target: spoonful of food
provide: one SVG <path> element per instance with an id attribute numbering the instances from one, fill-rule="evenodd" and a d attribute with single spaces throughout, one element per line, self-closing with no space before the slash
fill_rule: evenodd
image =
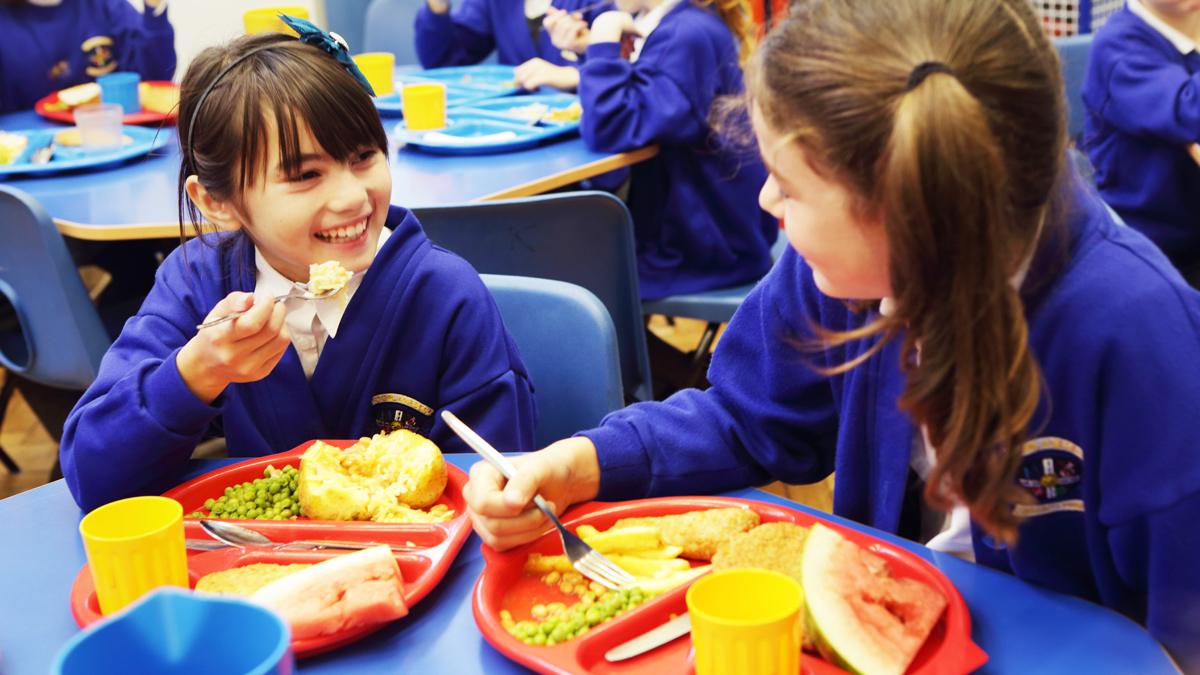
<path id="1" fill-rule="evenodd" d="M 381 545 L 380 542 L 341 541 L 329 540 L 300 540 L 283 543 L 274 542 L 260 532 L 231 523 L 217 520 L 204 519 L 200 521 L 201 527 L 208 535 L 220 542 L 232 547 L 243 548 L 271 548 L 275 550 L 303 550 L 308 551 L 331 550 L 361 550 Z M 393 552 L 400 552 L 420 550 L 428 547 L 413 545 L 389 545 Z"/>
<path id="2" fill-rule="evenodd" d="M 289 299 L 296 298 L 311 300 L 326 300 L 339 294 L 357 273 L 345 269 L 340 262 L 335 260 L 310 265 L 309 282 L 293 281 L 288 293 L 275 296 L 275 302 L 284 302 Z M 230 313 L 197 325 L 198 330 L 226 323 L 244 314 L 247 310 Z"/>

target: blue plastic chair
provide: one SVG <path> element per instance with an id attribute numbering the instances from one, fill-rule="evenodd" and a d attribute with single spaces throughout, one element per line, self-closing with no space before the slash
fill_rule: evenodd
<path id="1" fill-rule="evenodd" d="M 3 234 L 3 243 L 0 247 L 0 293 L 13 307 L 17 325 L 0 325 L 0 365 L 8 371 L 0 398 L 0 424 L 15 384 L 15 375 L 52 387 L 83 391 L 94 380 L 102 357 L 110 344 L 110 339 L 59 232 L 44 209 L 28 193 L 0 184 L 0 230 Z M 0 447 L 0 460 L 12 471 L 18 471 L 16 466 Z"/>
<path id="2" fill-rule="evenodd" d="M 378 51 L 389 52 L 395 55 L 397 65 L 419 65 L 415 44 L 415 34 L 414 25 L 416 14 L 426 0 L 372 0 L 365 12 L 363 51 L 374 52 Z"/>
<path id="3" fill-rule="evenodd" d="M 485 274 L 480 276 L 497 302 L 505 325 L 518 347 L 533 383 L 538 416 L 535 444 L 540 447 L 597 425 L 604 416 L 623 405 L 619 359 L 614 325 L 603 304 L 594 294 L 577 285 L 547 279 Z"/>
<path id="4" fill-rule="evenodd" d="M 671 317 L 680 317 L 696 319 L 708 322 L 696 348 L 692 353 L 692 370 L 689 376 L 690 384 L 697 384 L 704 371 L 704 365 L 720 325 L 728 322 L 757 282 L 734 287 L 677 295 L 642 303 L 643 310 L 646 315 L 659 314 Z M 772 259 L 777 261 L 789 244 L 781 229 L 776 241 L 771 250 Z"/>
<path id="5" fill-rule="evenodd" d="M 1087 71 L 1087 66 L 1093 35 L 1089 34 L 1059 38 L 1053 41 L 1061 61 L 1068 112 L 1068 131 L 1070 138 L 1078 142 L 1083 135 L 1086 112 L 1081 92 Z"/>
<path id="6" fill-rule="evenodd" d="M 652 394 L 650 367 L 639 295 L 632 220 L 625 204 L 610 194 L 598 192 L 578 192 L 519 199 L 417 209 L 413 210 L 432 241 L 465 258 L 481 273 L 537 277 L 577 284 L 595 294 L 604 304 L 615 326 L 621 363 L 621 374 L 628 400 L 651 400 Z"/>

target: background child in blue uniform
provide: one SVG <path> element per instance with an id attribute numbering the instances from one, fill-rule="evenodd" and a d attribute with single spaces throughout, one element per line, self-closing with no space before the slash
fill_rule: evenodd
<path id="1" fill-rule="evenodd" d="M 201 53 L 182 82 L 179 128 L 182 150 L 180 198 L 195 225 L 202 219 L 228 232 L 198 236 L 175 251 L 161 266 L 154 288 L 104 358 L 97 379 L 69 416 L 61 447 L 62 468 L 76 502 L 86 509 L 175 480 L 199 440 L 218 421 L 232 456 L 254 456 L 283 451 L 314 438 L 355 438 L 399 425 L 431 437 L 445 452 L 465 449 L 435 418 L 436 410 L 452 409 L 507 448 L 531 448 L 534 417 L 531 385 L 489 293 L 468 263 L 430 243 L 410 211 L 389 205 L 391 186 L 386 136 L 368 93 L 343 65 L 351 61 L 343 48 L 315 28 L 304 37 L 328 48 L 342 63 L 315 46 L 278 34 L 249 36 Z M 272 296 L 289 292 L 291 282 L 308 280 L 308 265 L 335 259 L 355 273 L 343 298 L 276 302 Z M 246 312 L 233 321 L 198 331 L 196 325 L 234 311 Z"/>
<path id="2" fill-rule="evenodd" d="M 744 2 L 729 0 L 713 7 L 689 0 L 619 0 L 621 11 L 607 12 L 593 21 L 578 89 L 583 111 L 581 134 L 590 147 L 600 152 L 622 152 L 658 143 L 659 155 L 632 167 L 628 202 L 635 225 L 641 294 L 646 299 L 737 285 L 759 279 L 771 265 L 770 248 L 779 234 L 776 220 L 756 207 L 755 195 L 766 174 L 760 161 L 753 154 L 725 146 L 707 122 L 718 97 L 741 94 L 743 87 L 740 59 L 751 47 L 749 15 Z M 622 35 L 641 34 L 628 58 L 622 54 Z M 640 12 L 637 24 L 628 12 Z"/>
<path id="3" fill-rule="evenodd" d="M 0 113 L 33 108 L 36 101 L 57 90 L 95 80 L 99 76 L 119 70 L 138 72 L 146 80 L 171 80 L 175 69 L 174 31 L 165 12 L 167 0 L 146 0 L 146 12 L 140 13 L 124 0 L 0 0 L 0 24 L 4 29 L 0 45 Z"/>
<path id="4" fill-rule="evenodd" d="M 1187 147 L 1200 140 L 1200 52 L 1196 51 L 1200 33 L 1200 5 L 1192 0 L 1128 0 L 1127 6 L 1115 13 L 1095 36 L 1082 92 L 1087 111 L 1084 146 L 1095 169 L 1095 178 L 1101 195 L 1127 222 L 1159 245 L 1193 285 L 1200 285 L 1200 169 Z"/>
<path id="5" fill-rule="evenodd" d="M 466 495 L 476 529 L 492 545 L 504 549 L 540 535 L 546 522 L 526 506 L 535 489 L 561 509 L 578 501 L 718 491 L 770 482 L 812 483 L 836 471 L 834 509 L 839 514 L 1113 608 L 1144 624 L 1189 671 L 1200 667 L 1200 466 L 1194 459 L 1200 400 L 1200 299 L 1156 247 L 1136 231 L 1115 224 L 1096 195 L 1067 172 L 1062 84 L 1057 59 L 1026 0 L 800 0 L 754 56 L 749 76 L 752 119 L 770 175 L 759 196 L 765 209 L 785 220 L 790 249 L 739 309 L 718 347 L 709 375 L 711 389 L 682 391 L 666 401 L 633 405 L 606 418 L 599 427 L 517 460 L 519 474 L 507 485 L 486 463 L 474 466 Z"/>
<path id="6" fill-rule="evenodd" d="M 426 0 L 419 10 L 415 22 L 416 50 L 422 65 L 427 68 L 475 64 L 480 62 L 495 50 L 498 63 L 518 66 L 516 76 L 518 84 L 532 91 L 544 85 L 566 90 L 572 89 L 577 78 L 574 65 L 564 58 L 561 50 L 553 44 L 550 34 L 543 25 L 544 17 L 583 10 L 576 16 L 588 22 L 597 15 L 598 6 L 589 0 L 553 0 L 558 4 L 552 5 L 550 0 L 462 0 L 452 11 L 448 0 Z"/>

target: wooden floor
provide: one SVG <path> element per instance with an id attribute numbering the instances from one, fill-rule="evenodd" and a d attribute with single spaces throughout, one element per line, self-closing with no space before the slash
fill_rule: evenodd
<path id="1" fill-rule="evenodd" d="M 57 450 L 57 445 L 41 426 L 18 393 L 10 405 L 0 430 L 0 444 L 21 467 L 20 474 L 10 474 L 0 466 L 0 499 L 43 484 L 52 468 Z M 689 350 L 695 346 L 704 327 L 702 322 L 678 318 L 671 326 L 661 317 L 655 317 L 650 327 L 659 337 L 680 349 Z M 812 486 L 792 486 L 776 483 L 765 489 L 827 511 L 831 510 L 832 477 L 826 481 Z"/>

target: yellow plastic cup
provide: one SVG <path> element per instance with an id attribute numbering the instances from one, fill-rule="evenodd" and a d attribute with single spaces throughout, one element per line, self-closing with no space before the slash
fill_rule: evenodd
<path id="1" fill-rule="evenodd" d="M 413 131 L 439 129 L 445 128 L 447 124 L 446 111 L 446 86 L 441 83 L 405 84 L 401 90 L 401 102 L 406 128 Z"/>
<path id="2" fill-rule="evenodd" d="M 281 6 L 253 9 L 243 12 L 243 21 L 245 34 L 253 34 L 267 32 L 285 33 L 295 36 L 298 35 L 278 17 L 279 13 L 299 18 L 309 19 L 307 8 L 300 6 Z"/>
<path id="3" fill-rule="evenodd" d="M 86 552 L 101 612 L 106 615 L 120 610 L 154 588 L 165 586 L 189 587 L 181 504 L 173 499 L 156 496 L 142 496 L 115 501 L 95 509 L 81 520 L 79 528 Z"/>
<path id="4" fill-rule="evenodd" d="M 790 577 L 776 572 L 757 569 L 738 569 L 713 573 L 695 581 L 686 594 L 686 602 L 691 617 L 696 675 L 794 675 L 800 672 L 802 637 L 801 613 L 803 598 L 800 585 Z"/>
<path id="5" fill-rule="evenodd" d="M 377 96 L 384 96 L 394 92 L 394 81 L 395 59 L 394 54 L 385 52 L 374 52 L 355 55 L 353 59 L 374 90 Z"/>

